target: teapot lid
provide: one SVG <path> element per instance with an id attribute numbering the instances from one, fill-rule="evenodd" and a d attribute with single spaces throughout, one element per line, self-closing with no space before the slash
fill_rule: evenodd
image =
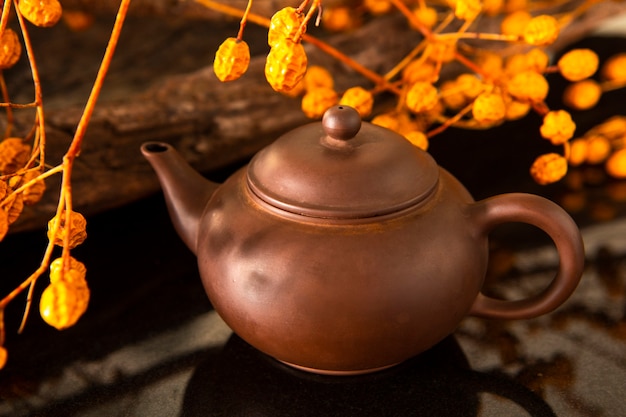
<path id="1" fill-rule="evenodd" d="M 305 125 L 285 134 L 255 155 L 248 167 L 247 182 L 250 189 L 259 199 L 272 206 L 300 215 L 322 218 L 347 219 L 365 218 L 390 214 L 412 206 L 424 200 L 434 189 L 438 181 L 439 171 L 437 164 L 429 154 L 416 147 L 400 135 L 385 128 L 361 121 L 359 113 L 351 107 L 340 105 L 329 109 L 324 115 L 322 121 Z"/>

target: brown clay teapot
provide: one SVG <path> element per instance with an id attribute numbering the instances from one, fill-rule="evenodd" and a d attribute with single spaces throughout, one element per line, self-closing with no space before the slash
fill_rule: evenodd
<path id="1" fill-rule="evenodd" d="M 583 242 L 576 224 L 559 206 L 541 197 L 527 194 L 506 194 L 475 202 L 466 189 L 427 154 L 387 129 L 362 121 L 355 110 L 344 105 L 327 110 L 322 122 L 311 123 L 287 133 L 255 155 L 251 162 L 220 185 L 209 182 L 189 167 L 182 157 L 167 144 L 152 142 L 142 145 L 142 152 L 157 172 L 174 226 L 188 247 L 197 255 L 202 282 L 215 309 L 236 334 L 261 351 L 285 363 L 314 373 L 351 374 L 370 372 L 397 364 L 435 345 L 452 332 L 466 315 L 504 319 L 532 318 L 551 311 L 568 299 L 580 280 L 584 262 Z M 560 259 L 557 275 L 543 292 L 525 300 L 508 301 L 493 299 L 481 293 L 488 261 L 488 232 L 504 222 L 523 222 L 542 228 L 555 243 Z"/>

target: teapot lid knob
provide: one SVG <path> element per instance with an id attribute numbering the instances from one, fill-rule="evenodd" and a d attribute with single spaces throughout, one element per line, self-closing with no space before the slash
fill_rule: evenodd
<path id="1" fill-rule="evenodd" d="M 332 107 L 325 112 L 322 119 L 322 125 L 325 133 L 331 138 L 345 141 L 355 137 L 361 128 L 361 117 L 357 110 L 351 107 L 343 105 L 339 105 Z"/>

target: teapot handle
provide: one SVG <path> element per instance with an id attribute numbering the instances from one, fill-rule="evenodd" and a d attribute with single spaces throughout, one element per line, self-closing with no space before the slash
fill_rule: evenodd
<path id="1" fill-rule="evenodd" d="M 559 267 L 555 278 L 544 291 L 527 299 L 512 301 L 500 300 L 486 296 L 480 291 L 470 310 L 469 314 L 477 317 L 507 319 L 524 319 L 536 317 L 552 311 L 568 299 L 579 283 L 584 267 L 584 250 L 581 234 L 573 219 L 558 205 L 544 198 L 535 195 L 519 193 L 512 193 L 497 196 L 482 200 L 470 206 L 470 210 L 480 232 L 485 236 L 497 225 L 508 222 L 521 222 L 536 226 L 546 232 L 555 244 L 559 257 Z"/>

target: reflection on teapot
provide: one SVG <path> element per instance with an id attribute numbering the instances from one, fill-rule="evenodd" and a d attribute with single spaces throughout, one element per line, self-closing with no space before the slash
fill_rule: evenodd
<path id="1" fill-rule="evenodd" d="M 479 393 L 490 393 L 505 401 L 511 401 L 534 417 L 555 417 L 553 411 L 541 398 L 525 387 L 503 376 L 484 374 L 470 369 L 467 360 L 455 338 L 450 336 L 426 352 L 399 365 L 379 372 L 355 376 L 337 377 L 307 373 L 284 366 L 251 347 L 234 334 L 220 352 L 212 352 L 196 369 L 186 388 L 181 417 L 215 417 L 219 416 L 238 417 L 250 416 L 261 417 L 317 417 L 410 416 L 465 417 L 479 416 L 481 408 Z"/>
<path id="2" fill-rule="evenodd" d="M 188 247 L 196 254 L 204 287 L 216 311 L 239 336 L 261 351 L 297 368 L 318 373 L 346 375 L 371 372 L 398 364 L 426 350 L 450 335 L 466 315 L 506 319 L 531 318 L 551 311 L 564 302 L 575 289 L 582 273 L 584 261 L 582 239 L 574 222 L 559 206 L 543 198 L 527 194 L 506 194 L 475 202 L 467 190 L 450 174 L 438 166 L 432 157 L 390 130 L 362 121 L 355 109 L 339 105 L 327 111 L 321 123 L 311 123 L 286 134 L 255 155 L 251 162 L 220 185 L 211 183 L 190 168 L 178 153 L 168 144 L 152 142 L 142 145 L 142 152 L 158 174 L 174 226 Z M 525 300 L 510 301 L 496 300 L 481 293 L 488 260 L 488 233 L 504 222 L 525 222 L 543 229 L 555 243 L 561 261 L 555 278 L 542 293 Z"/>

